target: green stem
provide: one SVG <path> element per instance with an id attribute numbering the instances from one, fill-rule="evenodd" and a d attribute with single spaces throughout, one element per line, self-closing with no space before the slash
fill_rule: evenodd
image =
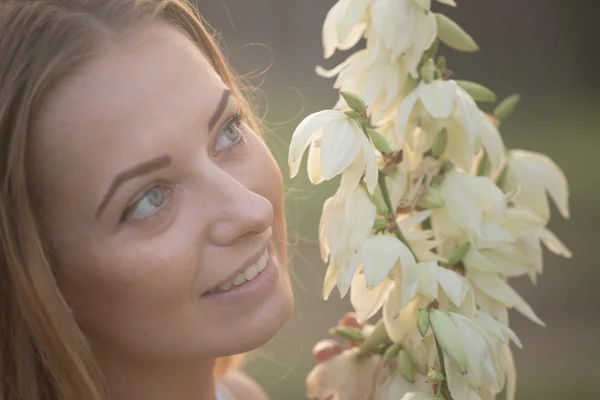
<path id="1" fill-rule="evenodd" d="M 395 221 L 396 216 L 395 209 L 391 202 L 387 185 L 384 174 L 380 170 L 378 178 L 378 182 L 382 193 L 382 196 L 386 204 L 388 211 L 388 216 L 393 217 Z M 394 232 L 396 236 L 411 252 L 414 256 L 414 253 L 408 242 L 398 227 L 397 226 Z"/>
<path id="2" fill-rule="evenodd" d="M 439 360 L 440 364 L 440 370 L 444 379 L 443 381 L 439 383 L 439 386 L 443 395 L 446 400 L 453 400 L 448 388 L 447 387 L 447 372 L 445 366 L 444 359 L 444 355 L 440 345 L 436 339 L 436 346 Z"/>

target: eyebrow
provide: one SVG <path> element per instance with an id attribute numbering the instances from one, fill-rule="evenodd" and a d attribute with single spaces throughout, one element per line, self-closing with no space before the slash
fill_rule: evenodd
<path id="1" fill-rule="evenodd" d="M 208 124 L 208 130 L 212 130 L 215 125 L 219 120 L 226 109 L 230 98 L 232 94 L 229 89 L 224 89 L 223 93 L 219 103 L 212 116 Z"/>
<path id="2" fill-rule="evenodd" d="M 101 215 L 119 187 L 128 180 L 138 177 L 169 166 L 172 162 L 171 158 L 168 155 L 164 155 L 157 158 L 137 165 L 117 175 L 110 185 L 108 190 L 98 208 L 96 212 L 96 219 Z"/>

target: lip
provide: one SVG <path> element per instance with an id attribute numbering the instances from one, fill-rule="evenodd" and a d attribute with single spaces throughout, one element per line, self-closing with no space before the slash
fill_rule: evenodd
<path id="1" fill-rule="evenodd" d="M 231 289 L 227 291 L 210 294 L 206 292 L 201 296 L 202 300 L 221 301 L 225 301 L 229 302 L 242 300 L 247 301 L 252 298 L 261 297 L 277 282 L 279 275 L 279 269 L 271 246 L 267 246 L 267 248 L 262 250 L 260 254 L 255 258 L 236 274 L 242 271 L 259 259 L 266 249 L 268 252 L 269 258 L 265 267 L 255 278 Z"/>

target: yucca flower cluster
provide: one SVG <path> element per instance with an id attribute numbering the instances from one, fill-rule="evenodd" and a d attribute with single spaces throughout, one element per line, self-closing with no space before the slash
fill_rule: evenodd
<path id="1" fill-rule="evenodd" d="M 547 227 L 550 217 L 549 197 L 565 219 L 569 217 L 567 178 L 548 156 L 521 150 L 506 150 L 498 128 L 518 104 L 518 95 L 509 96 L 490 113 L 479 108 L 478 103 L 496 102 L 495 93 L 478 83 L 454 80 L 443 56 L 437 55 L 441 43 L 458 51 L 477 52 L 477 44 L 458 24 L 442 14 L 431 12 L 431 0 L 338 0 L 328 13 L 323 26 L 324 57 L 328 58 L 338 50 L 349 50 L 366 37 L 366 45 L 329 72 L 317 66 L 317 73 L 326 78 L 336 77 L 333 87 L 341 91 L 338 103 L 330 110 L 319 111 L 305 118 L 294 131 L 289 150 L 290 176 L 297 176 L 304 154 L 308 148 L 307 172 L 310 183 L 317 184 L 341 176 L 338 191 L 324 202 L 318 233 L 322 259 L 328 266 L 322 291 L 326 300 L 336 286 L 343 298 L 349 293 L 358 323 L 336 327 L 332 331 L 355 344 L 317 365 L 307 378 L 307 395 L 312 398 L 346 400 L 422 399 L 489 400 L 506 388 L 507 399 L 515 398 L 516 374 L 510 343 L 521 344 L 509 326 L 508 310 L 514 308 L 535 323 L 544 324 L 528 304 L 508 283 L 508 278 L 528 275 L 534 282 L 542 270 L 542 243 L 552 252 L 568 258 L 572 254 Z M 365 323 L 381 311 L 381 319 L 375 324 Z M 438 0 L 446 6 L 456 6 L 453 0 Z"/>

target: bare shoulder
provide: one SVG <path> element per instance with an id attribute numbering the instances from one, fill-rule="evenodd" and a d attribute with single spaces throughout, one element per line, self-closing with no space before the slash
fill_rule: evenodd
<path id="1" fill-rule="evenodd" d="M 269 400 L 268 396 L 262 387 L 253 379 L 243 372 L 236 369 L 232 369 L 225 374 L 220 380 L 221 384 L 233 395 L 235 400 Z"/>

